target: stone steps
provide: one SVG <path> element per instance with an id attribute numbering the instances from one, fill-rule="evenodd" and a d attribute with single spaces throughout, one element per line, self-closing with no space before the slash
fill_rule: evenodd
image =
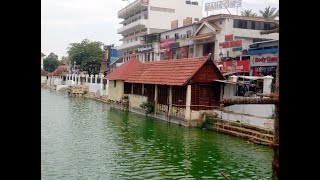
<path id="1" fill-rule="evenodd" d="M 228 121 L 216 118 L 212 120 L 216 121 L 214 122 L 217 123 L 224 124 L 236 127 L 243 128 L 250 130 L 259 132 L 263 134 L 265 134 L 272 135 L 273 137 L 274 132 L 273 130 L 267 129 L 262 128 L 254 126 L 241 123 L 237 122 Z"/>
<path id="2" fill-rule="evenodd" d="M 265 139 L 260 138 L 253 136 L 251 136 L 247 134 L 234 131 L 230 130 L 222 129 L 223 128 L 212 127 L 212 129 L 218 132 L 220 132 L 231 135 L 245 139 L 247 139 L 251 142 L 258 144 L 269 146 L 271 146 L 273 142 Z"/>
<path id="3" fill-rule="evenodd" d="M 251 142 L 264 145 L 271 146 L 273 142 L 274 137 L 273 133 L 275 132 L 273 130 L 265 129 L 258 127 L 240 123 L 239 122 L 235 122 L 223 120 L 216 117 L 215 114 L 211 114 L 205 113 L 206 119 L 209 119 L 213 121 L 213 125 L 210 127 L 208 129 L 227 134 L 243 138 L 243 139 L 247 139 Z"/>
<path id="4" fill-rule="evenodd" d="M 216 128 L 223 129 L 227 130 L 241 133 L 245 134 L 249 136 L 255 137 L 261 139 L 267 140 L 269 141 L 273 141 L 273 135 L 262 133 L 258 131 L 247 129 L 242 127 L 238 127 L 221 123 L 215 123 L 214 126 Z"/>

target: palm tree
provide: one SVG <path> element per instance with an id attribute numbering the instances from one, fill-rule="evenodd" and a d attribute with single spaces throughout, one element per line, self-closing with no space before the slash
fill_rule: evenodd
<path id="1" fill-rule="evenodd" d="M 262 18 L 272 19 L 276 19 L 274 18 L 279 17 L 279 10 L 276 11 L 276 8 L 272 8 L 269 6 L 267 7 L 266 7 L 264 11 L 260 10 L 259 11 L 261 15 Z"/>
<path id="2" fill-rule="evenodd" d="M 248 10 L 241 11 L 241 16 L 252 17 L 257 17 L 257 14 L 256 13 L 252 13 L 252 9 Z"/>

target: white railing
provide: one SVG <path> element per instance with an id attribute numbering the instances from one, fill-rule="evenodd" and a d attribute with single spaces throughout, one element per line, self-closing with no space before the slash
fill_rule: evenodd
<path id="1" fill-rule="evenodd" d="M 140 40 L 139 40 L 125 44 L 123 44 L 117 47 L 118 50 L 126 49 L 126 48 L 134 46 L 143 45 L 143 42 Z"/>
<path id="2" fill-rule="evenodd" d="M 147 19 L 140 19 L 132 23 L 122 27 L 117 30 L 118 35 L 119 34 L 130 29 L 136 27 L 134 26 L 142 25 L 146 27 L 148 22 L 147 23 Z"/>
<path id="3" fill-rule="evenodd" d="M 135 1 L 124 8 L 122 8 L 122 9 L 118 11 L 118 16 L 119 16 L 123 13 L 130 10 L 130 9 L 139 4 L 140 4 L 141 1 L 139 0 L 137 0 Z"/>
<path id="4" fill-rule="evenodd" d="M 147 31 L 143 32 L 141 32 L 133 35 L 121 38 L 119 41 L 123 41 L 128 39 L 142 36 L 147 34 Z"/>

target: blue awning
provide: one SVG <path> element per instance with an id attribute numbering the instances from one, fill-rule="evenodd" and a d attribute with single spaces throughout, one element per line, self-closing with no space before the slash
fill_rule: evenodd
<path id="1" fill-rule="evenodd" d="M 269 53 L 276 53 L 278 52 L 278 48 L 265 49 L 261 49 L 251 48 L 249 49 L 248 50 L 249 54 L 252 55 L 266 54 Z"/>

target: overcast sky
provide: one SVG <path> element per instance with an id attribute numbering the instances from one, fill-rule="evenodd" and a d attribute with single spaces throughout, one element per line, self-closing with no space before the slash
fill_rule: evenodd
<path id="1" fill-rule="evenodd" d="M 121 21 L 117 17 L 117 12 L 122 8 L 129 4 L 127 1 L 117 0 L 41 0 L 41 50 L 46 56 L 51 52 L 53 52 L 59 56 L 59 60 L 63 56 L 67 56 L 67 48 L 70 43 L 79 42 L 86 38 L 93 41 L 99 41 L 105 44 L 114 44 L 117 46 L 121 44 L 120 39 L 121 35 L 117 34 L 117 29 L 122 26 L 118 23 Z M 279 0 L 242 0 L 242 8 L 238 8 L 238 13 L 245 9 L 251 9 L 258 14 L 259 10 L 269 6 L 279 8 Z M 218 0 L 203 0 L 203 3 L 212 2 Z M 236 9 L 229 9 L 232 14 L 236 14 Z M 221 13 L 229 13 L 225 10 L 222 10 Z M 215 14 L 220 13 L 220 11 L 216 11 Z M 202 15 L 206 16 L 205 11 Z M 135 0 L 130 0 L 128 1 L 132 2 Z"/>

